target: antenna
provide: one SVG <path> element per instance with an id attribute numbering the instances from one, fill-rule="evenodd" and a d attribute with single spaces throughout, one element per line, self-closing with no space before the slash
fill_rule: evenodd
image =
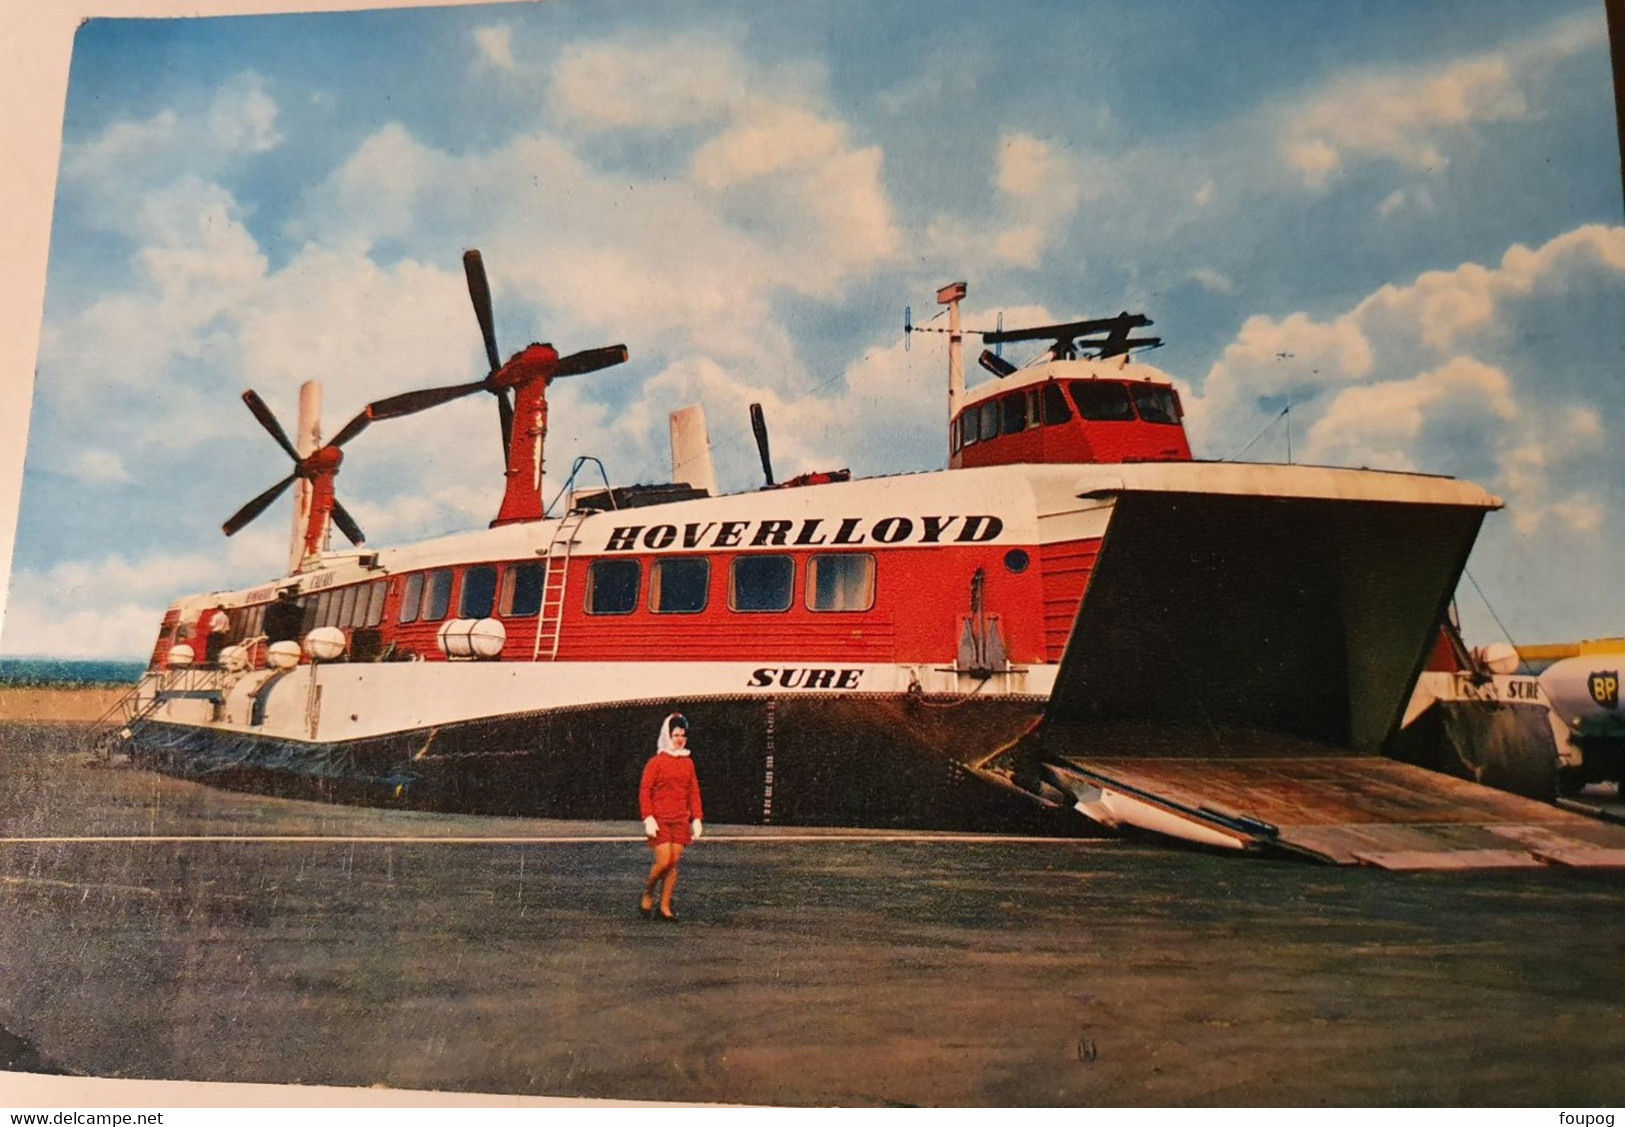
<path id="1" fill-rule="evenodd" d="M 949 284 L 939 289 L 936 295 L 937 303 L 949 306 L 949 376 L 948 419 L 950 430 L 964 396 L 964 382 L 962 352 L 962 339 L 959 302 L 966 296 L 967 286 L 964 281 Z"/>
<path id="2" fill-rule="evenodd" d="M 1134 348 L 1160 346 L 1162 342 L 1158 337 L 1131 337 L 1131 330 L 1149 326 L 1154 322 L 1143 315 L 1124 312 L 1115 317 L 1089 320 L 982 334 L 984 342 L 998 346 L 1004 343 L 1045 340 L 1051 342 L 1050 353 L 1056 359 L 1075 359 L 1081 351 L 1102 359 L 1128 354 Z"/>

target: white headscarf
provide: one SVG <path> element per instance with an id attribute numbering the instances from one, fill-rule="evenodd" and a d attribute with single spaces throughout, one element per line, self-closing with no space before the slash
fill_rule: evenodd
<path id="1" fill-rule="evenodd" d="M 669 714 L 663 722 L 657 745 L 657 753 L 669 755 L 676 757 L 687 757 L 690 753 L 687 747 L 680 749 L 674 747 L 671 736 L 671 728 L 673 720 L 682 720 L 681 728 L 687 732 L 687 721 L 678 713 Z"/>

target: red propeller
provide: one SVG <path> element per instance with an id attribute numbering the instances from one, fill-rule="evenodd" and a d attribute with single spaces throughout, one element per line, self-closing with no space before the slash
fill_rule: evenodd
<path id="1" fill-rule="evenodd" d="M 505 460 L 511 450 L 514 408 L 508 392 L 525 377 L 518 369 L 506 374 L 495 336 L 492 296 L 482 257 L 476 248 L 464 253 L 463 262 L 469 292 L 481 333 L 489 366 L 488 374 L 482 380 L 401 394 L 369 405 L 375 419 L 422 410 L 484 390 L 496 396 Z M 560 358 L 548 378 L 581 375 L 625 362 L 629 354 L 623 344 L 585 350 Z"/>
<path id="2" fill-rule="evenodd" d="M 242 399 L 256 419 L 294 462 L 294 471 L 246 504 L 221 526 L 227 536 L 233 535 L 263 512 L 297 479 L 315 480 L 336 474 L 343 458 L 340 447 L 358 435 L 373 421 L 407 415 L 434 405 L 442 400 L 430 399 L 419 402 L 412 399 L 413 392 L 370 403 L 328 442 L 302 459 L 273 412 L 251 388 L 243 393 Z M 335 497 L 330 500 L 329 511 L 333 521 L 352 543 L 359 546 L 365 539 L 360 527 Z"/>

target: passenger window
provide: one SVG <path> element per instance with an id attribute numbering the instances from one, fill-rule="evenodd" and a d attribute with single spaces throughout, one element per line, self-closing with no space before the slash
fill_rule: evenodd
<path id="1" fill-rule="evenodd" d="M 628 614 L 636 610 L 640 580 L 640 565 L 638 561 L 621 559 L 609 560 L 593 560 L 589 567 L 586 597 L 586 609 L 589 614 Z"/>
<path id="2" fill-rule="evenodd" d="M 1120 383 L 1112 381 L 1077 381 L 1070 385 L 1071 396 L 1082 418 L 1091 421 L 1132 421 L 1135 416 L 1127 388 Z"/>
<path id="3" fill-rule="evenodd" d="M 855 553 L 835 555 L 815 555 L 809 560 L 806 585 L 806 606 L 813 611 L 866 611 L 873 606 L 875 587 L 875 561 L 872 555 Z"/>
<path id="4" fill-rule="evenodd" d="M 1043 385 L 1042 397 L 1043 419 L 1044 425 L 1061 425 L 1070 421 L 1071 413 L 1059 385 L 1054 382 L 1048 382 Z"/>
<path id="5" fill-rule="evenodd" d="M 414 622 L 419 618 L 420 602 L 424 584 L 424 573 L 411 573 L 406 578 L 398 618 L 400 625 Z"/>
<path id="6" fill-rule="evenodd" d="M 656 613 L 692 614 L 703 611 L 707 605 L 709 574 L 709 562 L 706 558 L 686 557 L 672 557 L 657 560 L 652 564 L 649 597 L 649 608 Z"/>
<path id="7" fill-rule="evenodd" d="M 382 621 L 386 588 L 384 581 L 378 580 L 365 585 L 366 597 L 364 610 L 360 613 L 361 625 L 368 627 L 377 627 Z"/>
<path id="8" fill-rule="evenodd" d="M 542 599 L 544 569 L 542 564 L 509 565 L 504 573 L 500 597 L 498 605 L 501 616 L 514 618 L 535 616 L 539 611 Z"/>
<path id="9" fill-rule="evenodd" d="M 359 586 L 353 585 L 344 588 L 336 594 L 335 601 L 339 606 L 333 616 L 335 625 L 342 627 L 350 627 L 358 624 L 355 617 L 356 602 L 361 593 Z"/>
<path id="10" fill-rule="evenodd" d="M 791 557 L 778 555 L 750 555 L 737 557 L 732 561 L 729 602 L 730 609 L 741 612 L 778 612 L 788 610 L 792 602 L 794 581 L 794 563 Z"/>
<path id="11" fill-rule="evenodd" d="M 1152 385 L 1133 385 L 1131 393 L 1140 418 L 1147 422 L 1167 424 L 1176 424 L 1180 422 L 1180 413 L 1176 397 L 1171 388 Z"/>
<path id="12" fill-rule="evenodd" d="M 439 621 L 445 617 L 449 606 L 453 579 L 453 573 L 448 569 L 428 573 L 425 582 L 425 588 L 421 618 L 425 621 Z"/>
<path id="13" fill-rule="evenodd" d="M 489 617 L 493 606 L 496 587 L 496 568 L 490 564 L 466 568 L 459 603 L 459 618 L 476 619 Z"/>

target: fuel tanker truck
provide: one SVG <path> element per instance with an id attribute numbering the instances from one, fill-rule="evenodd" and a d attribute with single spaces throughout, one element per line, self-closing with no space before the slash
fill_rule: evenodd
<path id="1" fill-rule="evenodd" d="M 1550 647 L 1564 652 L 1550 655 L 1556 659 L 1539 674 L 1540 687 L 1552 713 L 1567 730 L 1567 746 L 1559 746 L 1560 759 L 1559 788 L 1570 794 L 1591 783 L 1610 782 L 1618 785 L 1625 774 L 1625 713 L 1621 707 L 1621 676 L 1625 671 L 1625 637 L 1582 642 L 1573 647 Z M 1526 659 L 1537 660 L 1545 654 L 1523 650 Z"/>

